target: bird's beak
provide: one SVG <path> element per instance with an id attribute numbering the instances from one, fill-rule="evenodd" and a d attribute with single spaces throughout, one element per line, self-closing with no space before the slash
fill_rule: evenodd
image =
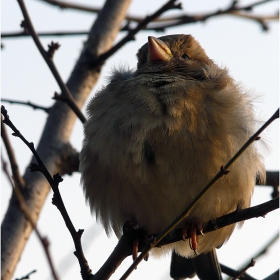
<path id="1" fill-rule="evenodd" d="M 154 37 L 150 36 L 148 38 L 148 45 L 149 49 L 148 54 L 148 61 L 151 62 L 158 60 L 161 61 L 168 61 L 173 57 L 171 52 L 167 45 L 162 41 Z"/>

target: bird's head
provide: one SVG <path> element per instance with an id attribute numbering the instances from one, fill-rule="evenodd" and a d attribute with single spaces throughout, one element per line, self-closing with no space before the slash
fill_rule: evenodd
<path id="1" fill-rule="evenodd" d="M 194 38 L 190 35 L 179 34 L 177 35 L 170 35 L 164 36 L 157 38 L 150 36 L 148 38 L 148 43 L 144 44 L 139 50 L 137 54 L 138 62 L 137 67 L 139 71 L 144 70 L 145 72 L 150 69 L 152 73 L 157 69 L 161 69 L 164 71 L 180 72 L 189 73 L 190 76 L 192 76 L 192 72 L 200 73 L 203 68 L 208 65 L 213 64 L 213 62 L 206 54 L 204 50 Z"/>

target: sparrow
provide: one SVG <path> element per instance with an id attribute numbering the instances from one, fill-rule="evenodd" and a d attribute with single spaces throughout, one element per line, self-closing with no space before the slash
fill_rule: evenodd
<path id="1" fill-rule="evenodd" d="M 257 123 L 252 102 L 252 96 L 230 76 L 226 68 L 221 68 L 210 59 L 197 41 L 190 35 L 178 34 L 156 38 L 149 35 L 148 42 L 141 47 L 137 54 L 137 69 L 124 69 L 114 70 L 108 82 L 89 102 L 86 110 L 88 119 L 84 126 L 84 138 L 80 158 L 81 181 L 86 199 L 96 216 L 109 235 L 112 230 L 120 238 L 123 226 L 129 220 L 137 221 L 137 225 L 151 234 L 161 233 L 193 200 L 224 164 L 228 162 L 253 133 Z M 183 227 L 188 231 L 202 230 L 206 222 L 236 210 L 249 207 L 256 177 L 264 179 L 265 173 L 262 159 L 255 146 L 250 146 L 231 167 L 228 175 L 224 176 L 209 189 L 178 228 Z M 214 276 L 210 276 L 211 271 L 205 267 L 205 272 L 198 273 L 200 279 L 221 279 L 219 266 L 215 256 L 215 249 L 221 246 L 231 235 L 237 224 L 234 224 L 200 236 L 191 235 L 191 242 L 181 241 L 153 249 L 151 254 L 158 255 L 174 250 L 178 255 L 196 260 L 209 256 L 213 266 Z M 200 269 L 204 270 L 202 262 Z"/>

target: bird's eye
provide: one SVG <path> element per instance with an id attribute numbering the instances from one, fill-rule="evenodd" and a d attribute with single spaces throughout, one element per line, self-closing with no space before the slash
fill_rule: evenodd
<path id="1" fill-rule="evenodd" d="M 190 58 L 187 54 L 183 54 L 182 57 L 184 60 L 189 60 Z"/>

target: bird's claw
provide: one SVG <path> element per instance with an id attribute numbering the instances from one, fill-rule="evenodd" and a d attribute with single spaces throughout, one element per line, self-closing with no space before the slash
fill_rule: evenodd
<path id="1" fill-rule="evenodd" d="M 186 224 L 183 229 L 182 232 L 182 238 L 185 242 L 187 236 L 189 236 L 189 244 L 190 248 L 194 251 L 195 255 L 198 255 L 198 250 L 197 252 L 198 246 L 197 230 L 201 235 L 204 235 L 202 226 L 199 222 L 198 224 L 189 226 L 189 225 Z"/>

